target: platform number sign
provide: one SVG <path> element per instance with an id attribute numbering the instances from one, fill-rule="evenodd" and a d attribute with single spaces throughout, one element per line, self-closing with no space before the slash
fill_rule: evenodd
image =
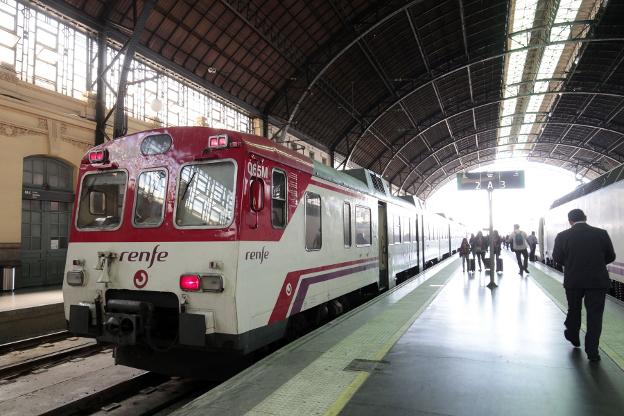
<path id="1" fill-rule="evenodd" d="M 471 173 L 467 172 L 462 172 L 457 174 L 457 178 L 458 190 L 486 190 L 490 191 L 496 189 L 519 189 L 525 187 L 525 182 L 524 171 L 500 171 L 498 172 L 475 172 Z"/>

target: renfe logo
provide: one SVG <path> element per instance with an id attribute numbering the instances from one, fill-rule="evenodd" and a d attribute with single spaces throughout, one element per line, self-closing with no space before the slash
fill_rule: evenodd
<path id="1" fill-rule="evenodd" d="M 164 251 L 158 252 L 159 245 L 156 245 L 153 249 L 151 253 L 147 251 L 143 251 L 139 252 L 135 251 L 125 251 L 120 253 L 119 261 L 121 262 L 124 261 L 125 256 L 127 262 L 148 262 L 149 264 L 148 269 L 151 268 L 155 261 L 164 262 L 168 256 L 168 252 Z"/>
<path id="2" fill-rule="evenodd" d="M 247 169 L 250 176 L 255 176 L 264 179 L 268 179 L 269 175 L 269 172 L 268 167 L 249 161 L 247 165 Z"/>
<path id="3" fill-rule="evenodd" d="M 259 260 L 261 265 L 262 264 L 264 260 L 268 259 L 270 253 L 267 249 L 266 251 L 264 245 L 260 251 L 247 251 L 245 254 L 245 260 Z"/>

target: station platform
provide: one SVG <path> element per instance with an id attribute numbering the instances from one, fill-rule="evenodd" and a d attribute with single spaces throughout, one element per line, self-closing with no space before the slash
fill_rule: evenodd
<path id="1" fill-rule="evenodd" d="M 66 324 L 64 316 L 62 290 L 57 288 L 49 289 L 43 289 L 25 289 L 12 292 L 0 293 L 0 344 L 1 344 L 66 329 Z"/>
<path id="2" fill-rule="evenodd" d="M 514 256 L 504 252 L 505 273 L 496 277 L 498 287 L 492 291 L 486 287 L 490 277 L 485 271 L 472 274 L 462 272 L 460 262 L 456 256 L 430 269 L 323 327 L 288 345 L 175 412 L 176 416 L 213 414 L 228 415 L 500 415 L 621 415 L 624 407 L 624 307 L 620 301 L 609 299 L 606 306 L 601 347 L 602 362 L 589 362 L 582 349 L 575 348 L 563 337 L 565 297 L 558 272 L 531 263 L 529 276 L 520 277 Z"/>

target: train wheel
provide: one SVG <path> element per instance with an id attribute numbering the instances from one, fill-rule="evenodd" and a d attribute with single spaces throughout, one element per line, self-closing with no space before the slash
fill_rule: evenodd
<path id="1" fill-rule="evenodd" d="M 294 340 L 298 338 L 306 333 L 310 327 L 310 325 L 304 313 L 299 313 L 291 317 L 290 317 L 286 332 L 286 338 L 289 342 Z"/>

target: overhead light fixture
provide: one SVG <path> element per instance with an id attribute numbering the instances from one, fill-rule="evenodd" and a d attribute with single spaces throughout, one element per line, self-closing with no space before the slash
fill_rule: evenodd
<path id="1" fill-rule="evenodd" d="M 163 102 L 156 96 L 152 101 L 150 105 L 151 108 L 154 112 L 159 113 L 162 109 Z"/>
<path id="2" fill-rule="evenodd" d="M 207 72 L 210 74 L 216 74 L 217 70 L 215 67 L 209 66 Z"/>

